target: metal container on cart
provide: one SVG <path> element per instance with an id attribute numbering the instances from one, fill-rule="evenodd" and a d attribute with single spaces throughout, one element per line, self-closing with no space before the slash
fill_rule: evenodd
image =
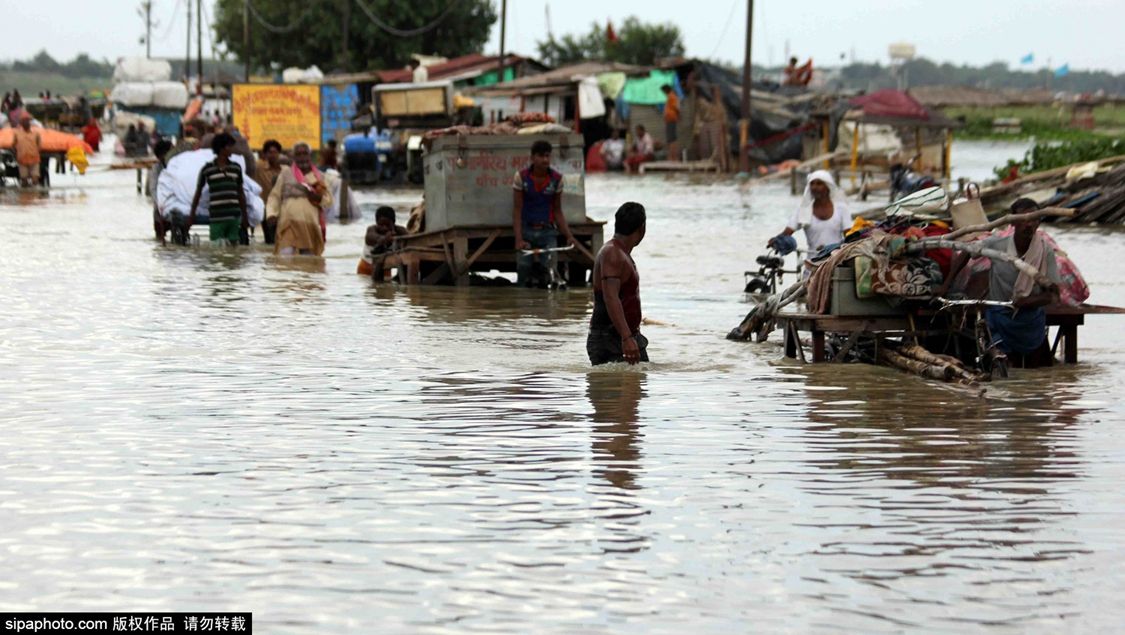
<path id="1" fill-rule="evenodd" d="M 583 223 L 586 219 L 583 143 L 582 135 L 573 133 L 555 134 L 452 136 L 436 138 L 424 158 L 426 231 L 437 231 L 459 227 L 486 225 L 512 225 L 513 179 L 516 172 L 530 164 L 530 148 L 535 141 L 544 140 L 553 144 L 552 166 L 564 176 L 562 208 L 568 223 Z"/>

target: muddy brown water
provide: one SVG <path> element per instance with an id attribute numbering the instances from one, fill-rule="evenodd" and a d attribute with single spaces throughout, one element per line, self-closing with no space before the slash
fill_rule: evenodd
<path id="1" fill-rule="evenodd" d="M 1022 372 L 980 394 L 869 366 L 805 366 L 781 360 L 779 344 L 733 344 L 722 337 L 746 312 L 741 275 L 794 206 L 784 186 L 747 189 L 706 179 L 594 176 L 588 182 L 590 214 L 604 220 L 626 199 L 644 202 L 650 213 L 649 235 L 636 253 L 646 314 L 666 324 L 647 328 L 654 363 L 638 368 L 587 368 L 583 343 L 590 293 L 376 286 L 353 274 L 365 222 L 330 226 L 326 258 L 277 260 L 264 249 L 162 248 L 151 239 L 147 203 L 132 191 L 132 173 L 95 171 L 84 177 L 65 177 L 49 195 L 0 192 L 0 299 L 0 610 L 251 610 L 261 632 L 543 633 L 1117 631 L 1125 618 L 1120 602 L 1125 566 L 1125 449 L 1121 318 L 1093 317 L 1081 331 L 1079 366 Z M 1084 271 L 1099 303 L 1125 305 L 1125 234 L 1076 227 L 1052 232 Z M 366 216 L 382 202 L 405 208 L 417 190 L 360 191 Z M 996 149 L 981 145 L 977 161 L 986 170 Z"/>

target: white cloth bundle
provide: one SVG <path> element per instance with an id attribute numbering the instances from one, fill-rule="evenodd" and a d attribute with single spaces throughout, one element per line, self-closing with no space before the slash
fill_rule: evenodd
<path id="1" fill-rule="evenodd" d="M 177 154 L 169 161 L 168 165 L 161 173 L 157 185 L 156 204 L 159 211 L 166 220 L 174 212 L 180 212 L 185 216 L 189 215 L 200 171 L 204 165 L 214 159 L 215 155 L 209 148 Z M 261 188 L 255 180 L 246 176 L 244 161 L 240 155 L 231 155 L 231 160 L 243 169 L 243 184 L 250 224 L 255 227 L 262 222 L 265 214 L 265 205 L 261 198 Z M 205 185 L 197 211 L 197 218 L 209 218 L 209 190 Z"/>

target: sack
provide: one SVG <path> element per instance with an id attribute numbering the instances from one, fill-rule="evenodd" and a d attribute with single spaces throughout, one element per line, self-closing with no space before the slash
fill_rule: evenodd
<path id="1" fill-rule="evenodd" d="M 888 206 L 885 211 L 887 216 L 892 216 L 900 214 L 908 216 L 919 214 L 932 214 L 945 211 L 949 202 L 945 190 L 937 186 L 923 189 L 902 198 Z"/>
<path id="2" fill-rule="evenodd" d="M 119 83 L 115 85 L 109 99 L 113 102 L 128 107 L 142 107 L 151 106 L 153 101 L 153 84 L 148 82 L 131 82 L 127 83 Z"/>
<path id="3" fill-rule="evenodd" d="M 168 81 L 172 75 L 172 69 L 170 63 L 164 60 L 156 60 L 140 57 L 126 57 L 118 60 L 115 66 L 113 77 L 114 83 L 137 82 L 151 82 Z"/>
<path id="4" fill-rule="evenodd" d="M 187 89 L 182 82 L 155 82 L 152 86 L 152 103 L 155 107 L 183 110 L 188 103 L 189 96 Z"/>
<path id="5" fill-rule="evenodd" d="M 869 257 L 863 256 L 858 256 L 854 259 L 855 279 L 855 287 L 856 297 L 860 299 L 869 299 L 875 297 L 876 294 L 873 288 L 873 262 Z"/>

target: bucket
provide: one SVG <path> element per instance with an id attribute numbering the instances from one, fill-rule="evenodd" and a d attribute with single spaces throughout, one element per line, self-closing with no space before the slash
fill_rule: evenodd
<path id="1" fill-rule="evenodd" d="M 983 225 L 988 223 L 988 218 L 984 211 L 980 198 L 979 186 L 974 183 L 970 183 L 965 186 L 963 198 L 959 198 L 952 203 L 950 210 L 954 230 L 957 230 L 977 225 Z M 963 236 L 963 240 L 971 240 L 987 232 Z"/>

